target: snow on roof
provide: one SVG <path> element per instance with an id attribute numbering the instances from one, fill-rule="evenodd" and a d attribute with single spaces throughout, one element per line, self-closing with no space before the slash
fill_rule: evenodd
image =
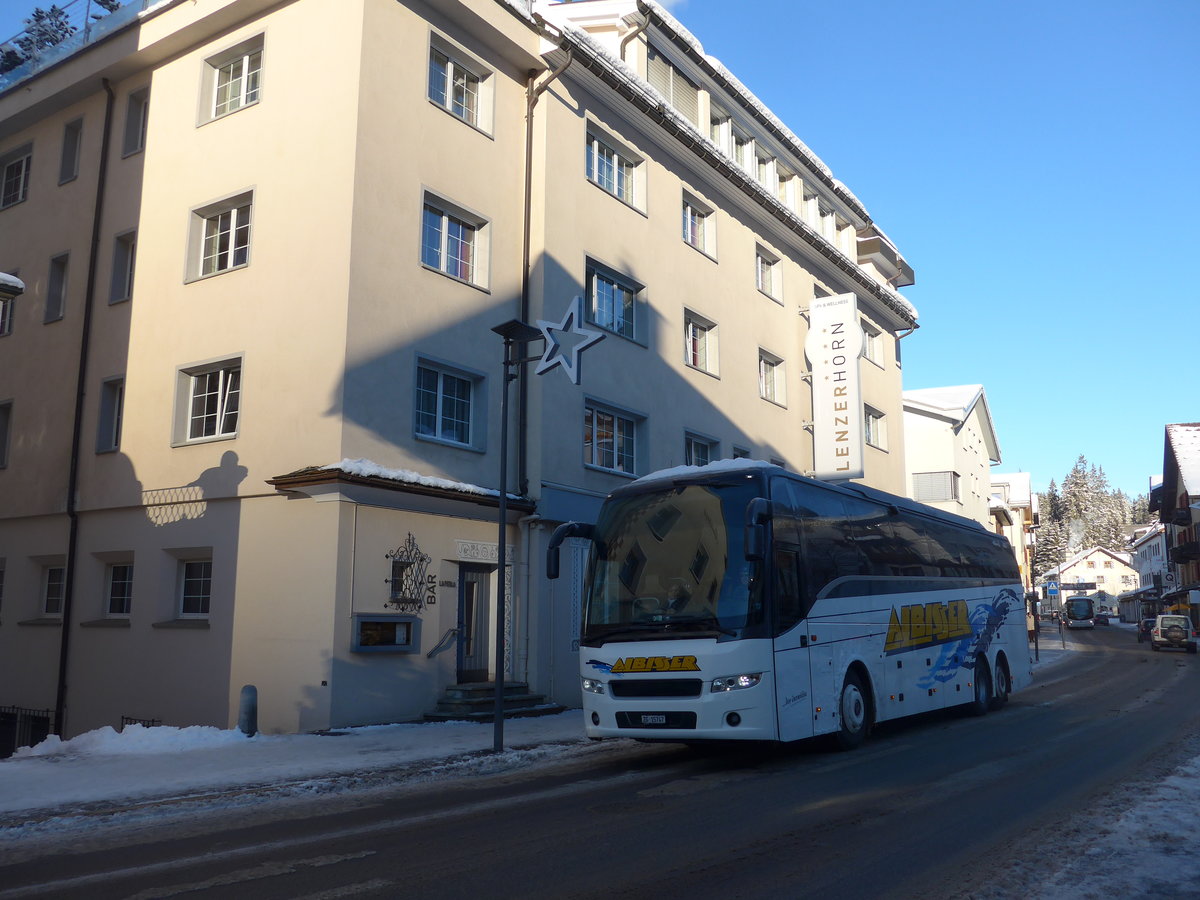
<path id="1" fill-rule="evenodd" d="M 796 229 L 816 237 L 832 255 L 841 258 L 847 271 L 861 272 L 856 259 L 851 258 L 808 224 L 801 216 L 780 201 L 777 196 L 748 173 L 720 146 L 712 141 L 709 135 L 677 111 L 669 101 L 623 60 L 614 55 L 585 29 L 564 18 L 556 19 L 552 24 L 575 43 L 582 45 L 633 94 L 638 95 L 676 128 L 685 133 L 691 142 L 702 146 L 710 153 L 721 157 L 727 162 L 730 175 L 761 196 L 776 214 L 788 220 Z M 832 179 L 826 166 L 743 86 L 747 99 L 796 144 L 795 150 L 803 157 L 815 161 L 813 165 Z M 905 297 L 889 286 L 876 282 L 863 273 L 864 277 L 893 305 L 895 311 L 915 322 L 919 317 L 915 306 Z M 698 48 L 700 44 L 676 22 L 680 36 Z M 735 87 L 741 84 L 722 67 L 718 72 Z M 658 4 L 649 4 L 669 22 L 675 22 Z M 869 215 L 859 202 L 859 212 L 870 221 Z M 843 187 L 846 194 L 857 204 L 857 199 Z"/>
<path id="2" fill-rule="evenodd" d="M 704 466 L 687 465 L 668 468 L 659 470 L 640 477 L 633 483 L 642 483 L 656 480 L 681 478 L 701 474 L 714 474 L 727 471 L 735 471 L 768 467 L 774 464 L 761 460 L 754 460 L 747 458 L 731 458 L 714 461 Z"/>
<path id="3" fill-rule="evenodd" d="M 1029 507 L 1032 496 L 1031 473 L 1019 472 L 1017 473 L 991 473 L 990 478 L 991 485 L 1007 484 L 1009 488 L 1007 501 L 1010 506 L 1017 507 Z"/>
<path id="4" fill-rule="evenodd" d="M 499 497 L 499 491 L 435 476 L 426 475 L 410 470 L 385 467 L 367 459 L 351 459 L 347 458 L 337 463 L 317 467 L 322 470 L 339 471 L 349 475 L 382 478 L 399 482 L 437 488 L 482 496 Z"/>
<path id="5" fill-rule="evenodd" d="M 904 390 L 902 396 L 905 403 L 911 402 L 950 413 L 957 413 L 960 420 L 966 416 L 984 389 L 981 384 L 964 385 L 910 390 Z"/>
<path id="6" fill-rule="evenodd" d="M 1200 494 L 1200 423 L 1181 423 L 1166 425 L 1167 440 L 1179 470 L 1182 490 L 1191 496 Z"/>
<path id="7" fill-rule="evenodd" d="M 25 287 L 23 281 L 15 276 L 0 272 L 0 287 L 7 288 L 9 292 L 16 294 L 24 293 Z"/>

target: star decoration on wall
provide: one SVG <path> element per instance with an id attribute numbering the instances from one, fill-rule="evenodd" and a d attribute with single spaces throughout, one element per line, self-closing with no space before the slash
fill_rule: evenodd
<path id="1" fill-rule="evenodd" d="M 582 352 L 604 338 L 603 332 L 588 328 L 584 325 L 583 297 L 575 295 L 560 322 L 540 320 L 536 323 L 545 336 L 546 347 L 535 372 L 540 375 L 559 365 L 574 384 L 580 384 L 580 357 Z M 565 345 L 562 336 L 567 338 Z"/>

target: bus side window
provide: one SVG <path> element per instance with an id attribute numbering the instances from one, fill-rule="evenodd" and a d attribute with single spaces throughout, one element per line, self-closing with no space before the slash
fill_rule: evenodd
<path id="1" fill-rule="evenodd" d="M 774 584 L 776 618 L 774 631 L 777 636 L 784 633 L 801 621 L 807 612 L 808 604 L 803 593 L 803 580 L 801 576 L 801 562 L 799 548 L 776 544 L 774 554 L 775 586 Z"/>

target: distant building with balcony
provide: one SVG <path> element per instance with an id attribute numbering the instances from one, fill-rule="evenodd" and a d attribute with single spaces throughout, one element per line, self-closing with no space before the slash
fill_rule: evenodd
<path id="1" fill-rule="evenodd" d="M 1151 510 L 1157 512 L 1164 529 L 1167 567 L 1167 576 L 1172 582 L 1164 592 L 1163 601 L 1165 609 L 1187 613 L 1200 627 L 1200 423 L 1167 424 L 1165 433 L 1162 488 L 1151 495 Z"/>
<path id="2" fill-rule="evenodd" d="M 1059 593 L 1057 602 L 1050 602 L 1052 607 L 1061 606 L 1062 600 L 1073 595 L 1085 595 L 1093 597 L 1106 611 L 1116 613 L 1119 595 L 1138 586 L 1138 574 L 1128 555 L 1097 547 L 1078 552 L 1059 566 L 1044 572 L 1038 581 L 1038 586 L 1044 588 L 1046 582 L 1057 582 Z"/>
<path id="3" fill-rule="evenodd" d="M 1031 563 L 1037 528 L 1040 524 L 1039 501 L 1038 495 L 1032 489 L 1031 475 L 1027 473 L 991 473 L 990 513 L 994 523 L 994 530 L 1008 538 L 1017 558 L 1024 587 L 1027 593 L 1032 590 Z"/>

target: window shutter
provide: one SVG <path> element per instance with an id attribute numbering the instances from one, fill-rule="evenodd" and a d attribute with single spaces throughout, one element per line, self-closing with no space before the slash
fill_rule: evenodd
<path id="1" fill-rule="evenodd" d="M 671 98 L 671 81 L 672 69 L 670 64 L 650 45 L 647 52 L 648 70 L 648 79 L 651 86 L 670 102 Z"/>
<path id="2" fill-rule="evenodd" d="M 913 478 L 914 499 L 920 502 L 938 502 L 956 499 L 956 493 L 953 482 L 954 473 L 950 471 L 915 473 Z"/>
<path id="3" fill-rule="evenodd" d="M 677 70 L 673 69 L 672 102 L 677 110 L 694 125 L 698 125 L 698 88 Z"/>

